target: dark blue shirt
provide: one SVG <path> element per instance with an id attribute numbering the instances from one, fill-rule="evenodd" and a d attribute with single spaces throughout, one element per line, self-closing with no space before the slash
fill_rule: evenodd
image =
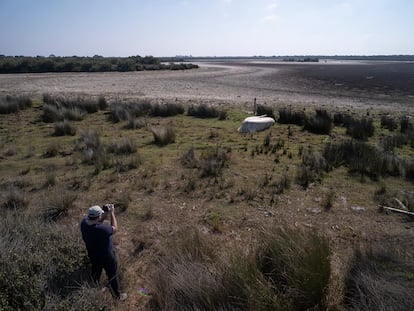
<path id="1" fill-rule="evenodd" d="M 99 223 L 89 224 L 87 218 L 84 218 L 81 222 L 81 227 L 82 237 L 85 243 L 88 253 L 89 258 L 93 261 L 102 262 L 106 262 L 114 258 L 113 244 L 112 239 L 113 230 L 112 226 L 103 223 Z"/>

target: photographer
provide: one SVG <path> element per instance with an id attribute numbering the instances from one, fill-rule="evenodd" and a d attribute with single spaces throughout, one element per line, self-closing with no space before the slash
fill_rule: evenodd
<path id="1" fill-rule="evenodd" d="M 92 266 L 92 278 L 98 285 L 102 273 L 102 269 L 104 269 L 108 278 L 108 284 L 114 297 L 121 300 L 126 299 L 127 295 L 126 293 L 120 293 L 119 286 L 118 266 L 113 247 L 112 235 L 117 231 L 118 226 L 115 214 L 115 209 L 113 204 L 105 204 L 102 209 L 97 205 L 90 207 L 88 211 L 88 215 L 81 220 L 81 227 L 82 237 L 85 243 Z M 104 223 L 104 221 L 109 214 L 110 220 L 110 225 Z"/>

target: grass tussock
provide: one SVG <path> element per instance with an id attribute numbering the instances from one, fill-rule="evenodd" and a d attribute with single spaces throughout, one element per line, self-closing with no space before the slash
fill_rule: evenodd
<path id="1" fill-rule="evenodd" d="M 2 204 L 4 208 L 11 210 L 20 210 L 25 209 L 28 205 L 29 203 L 23 191 L 19 188 L 15 186 L 10 186 L 6 192 L 5 192 L 3 204 Z"/>
<path id="2" fill-rule="evenodd" d="M 263 231 L 256 246 L 244 252 L 240 250 L 225 254 L 216 247 L 215 243 L 197 231 L 191 232 L 184 230 L 169 243 L 169 247 L 163 250 L 163 255 L 158 258 L 157 270 L 154 276 L 154 294 L 151 300 L 151 306 L 158 310 L 316 310 L 324 310 L 326 306 L 326 296 L 330 274 L 329 247 L 327 240 L 313 232 L 303 232 L 291 229 L 269 229 Z"/>
<path id="3" fill-rule="evenodd" d="M 122 139 L 115 140 L 109 143 L 107 147 L 107 151 L 114 154 L 119 155 L 126 155 L 130 154 L 135 153 L 137 152 L 137 148 L 136 145 L 132 139 L 128 138 L 120 138 Z"/>
<path id="4" fill-rule="evenodd" d="M 151 131 L 153 135 L 154 140 L 154 144 L 162 146 L 169 144 L 176 142 L 175 141 L 176 136 L 175 131 L 171 126 L 161 126 L 163 127 L 159 127 L 155 128 L 156 127 L 151 128 Z"/>
<path id="5" fill-rule="evenodd" d="M 283 108 L 279 109 L 279 117 L 278 122 L 282 124 L 293 124 L 301 126 L 304 125 L 306 117 L 304 112 L 302 111 L 295 111 L 290 107 L 288 108 Z"/>
<path id="6" fill-rule="evenodd" d="M 275 119 L 273 108 L 265 105 L 262 105 L 258 104 L 256 114 L 260 116 L 263 115 L 265 115 L 274 119 Z"/>
<path id="7" fill-rule="evenodd" d="M 76 133 L 76 127 L 70 121 L 66 120 L 65 120 L 61 122 L 57 122 L 54 127 L 54 131 L 53 135 L 56 136 L 66 136 L 64 135 L 74 136 Z"/>
<path id="8" fill-rule="evenodd" d="M 225 149 L 218 147 L 210 147 L 204 150 L 203 150 L 199 158 L 199 166 L 201 173 L 201 177 L 217 177 L 221 175 L 223 170 L 228 164 L 230 158 L 228 153 Z"/>
<path id="9" fill-rule="evenodd" d="M 167 117 L 182 114 L 185 112 L 184 106 L 182 104 L 178 103 L 156 103 L 151 105 L 151 109 L 150 114 L 152 116 Z"/>
<path id="10" fill-rule="evenodd" d="M 322 109 L 316 109 L 316 111 L 314 115 L 309 116 L 305 118 L 304 129 L 312 133 L 319 134 L 330 134 L 331 131 L 333 126 L 333 122 L 332 118 L 328 112 L 326 110 Z"/>
<path id="11" fill-rule="evenodd" d="M 198 105 L 192 105 L 188 108 L 187 115 L 199 118 L 218 118 L 219 116 L 219 110 L 216 108 L 210 105 L 204 104 L 200 104 Z"/>
<path id="12" fill-rule="evenodd" d="M 381 150 L 365 142 L 354 140 L 347 140 L 337 143 L 327 143 L 324 150 L 324 156 L 330 167 L 337 167 L 341 165 L 346 165 L 351 173 L 357 173 L 362 176 L 369 176 L 370 178 L 377 179 L 382 176 L 390 175 L 393 176 L 400 176 L 404 173 L 405 162 L 395 155 Z"/>
<path id="13" fill-rule="evenodd" d="M 412 284 L 414 277 L 414 264 L 404 253 L 394 247 L 374 247 L 364 250 L 358 249 L 355 253 L 348 272 L 346 278 L 345 306 L 350 310 L 414 310 L 414 305 L 413 288 Z"/>
<path id="14" fill-rule="evenodd" d="M 78 292 L 79 284 L 84 284 L 88 277 L 86 273 L 85 259 L 86 254 L 79 233 L 75 227 L 60 227 L 53 224 L 44 224 L 38 219 L 25 213 L 10 212 L 2 215 L 2 225 L 0 229 L 0 245 L 2 252 L 0 259 L 1 268 L 0 275 L 0 310 L 43 310 L 48 308 L 51 304 L 64 306 L 75 296 L 79 297 Z M 83 310 L 81 301 L 76 304 Z M 93 303 L 98 306 L 98 300 Z"/>
<path id="15" fill-rule="evenodd" d="M 25 96 L 12 96 L 8 96 L 0 97 L 0 114 L 7 114 L 16 113 L 22 110 L 32 107 L 32 101 L 29 97 Z"/>

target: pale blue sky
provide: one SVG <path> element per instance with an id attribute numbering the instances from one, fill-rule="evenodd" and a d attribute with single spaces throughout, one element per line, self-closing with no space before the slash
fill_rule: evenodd
<path id="1" fill-rule="evenodd" d="M 25 55 L 92 56 L 96 54 L 104 56 L 125 56 L 138 55 L 169 56 L 182 55 L 205 56 L 302 55 L 341 55 L 414 54 L 414 0 L 145 0 L 0 0 L 0 55 Z"/>

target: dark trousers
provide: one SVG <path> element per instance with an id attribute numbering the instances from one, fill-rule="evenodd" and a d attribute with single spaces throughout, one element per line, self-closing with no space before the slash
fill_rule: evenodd
<path id="1" fill-rule="evenodd" d="M 103 270 L 105 270 L 106 274 L 108 278 L 108 284 L 114 296 L 118 297 L 120 296 L 119 285 L 118 266 L 117 261 L 115 255 L 113 257 L 103 261 L 99 260 L 95 261 L 91 259 L 92 267 L 92 277 L 95 282 L 99 285 L 100 278 Z"/>

